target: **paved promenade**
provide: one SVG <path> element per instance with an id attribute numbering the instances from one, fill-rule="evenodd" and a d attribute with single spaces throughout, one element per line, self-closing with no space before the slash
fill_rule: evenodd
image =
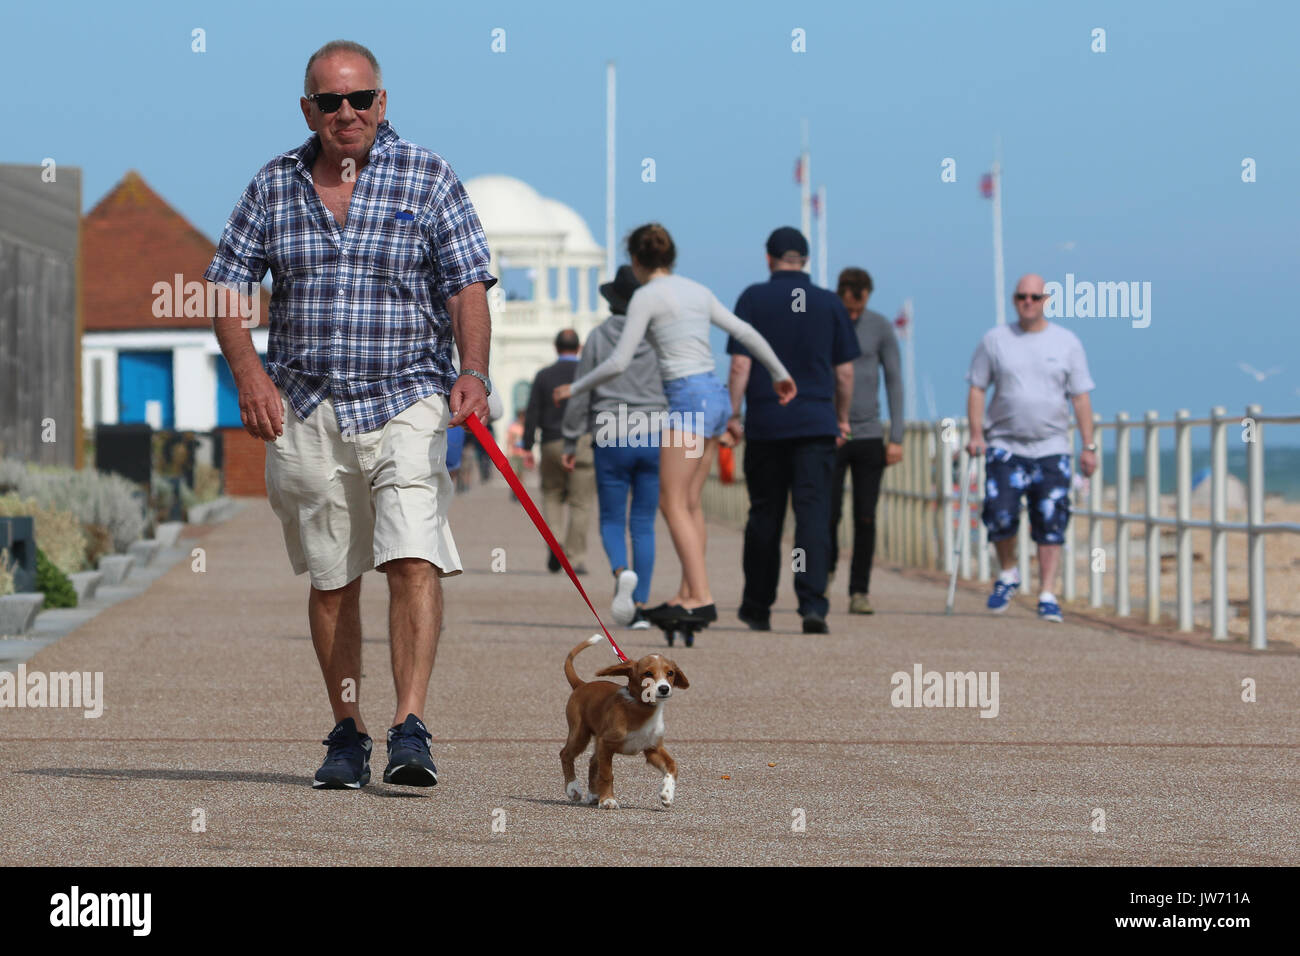
<path id="1" fill-rule="evenodd" d="M 997 620 L 983 612 L 981 594 L 963 591 L 954 617 L 944 617 L 942 585 L 881 569 L 873 582 L 875 617 L 849 617 L 843 593 L 834 595 L 829 636 L 802 636 L 788 577 L 769 634 L 752 634 L 734 619 L 740 591 L 740 534 L 712 525 L 708 556 L 721 618 L 693 647 L 670 652 L 692 683 L 668 704 L 666 745 L 681 766 L 676 806 L 665 812 L 657 806 L 657 778 L 639 757 L 615 757 L 616 813 L 566 802 L 557 757 L 565 733 L 563 657 L 597 628 L 568 579 L 545 571 L 543 542 L 499 480 L 456 499 L 451 519 L 467 572 L 445 583 L 445 624 L 427 716 L 442 783 L 428 791 L 384 785 L 382 735 L 394 703 L 386 647 L 386 578 L 372 571 L 363 580 L 364 712 L 376 741 L 375 782 L 359 792 L 316 792 L 309 786 L 332 722 L 306 627 L 307 580 L 291 574 L 277 521 L 264 500 L 253 500 L 225 524 L 189 530 L 189 546 L 205 548 L 206 573 L 178 562 L 142 594 L 114 605 L 26 662 L 28 672 L 103 671 L 105 710 L 96 720 L 69 709 L 0 709 L 0 864 L 488 864 L 1300 864 L 1300 656 L 1187 646 L 1082 624 L 1042 625 L 1026 601 Z M 924 670 L 998 672 L 998 714 L 988 719 L 972 708 L 892 707 L 891 674 Z M 671 594 L 679 569 L 661 521 L 653 602 Z M 585 583 L 603 614 L 611 591 L 594 527 Z M 665 648 L 658 630 L 615 633 L 630 658 Z M 615 658 L 598 646 L 578 658 L 584 677 Z M 505 548 L 506 573 L 491 572 L 494 548 Z M 1257 703 L 1241 701 L 1244 678 L 1255 680 Z"/>

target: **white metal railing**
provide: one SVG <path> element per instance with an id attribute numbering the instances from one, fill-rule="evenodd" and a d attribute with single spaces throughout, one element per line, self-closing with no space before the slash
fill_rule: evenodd
<path id="1" fill-rule="evenodd" d="M 1108 574 L 1114 614 L 1132 615 L 1130 542 L 1135 531 L 1142 535 L 1147 623 L 1161 622 L 1162 548 L 1166 534 L 1173 536 L 1176 627 L 1187 633 L 1195 628 L 1193 531 L 1209 532 L 1210 632 L 1215 640 L 1228 640 L 1228 538 L 1233 534 L 1246 536 L 1250 647 L 1267 648 L 1266 536 L 1300 532 L 1300 524 L 1264 521 L 1264 425 L 1300 425 L 1300 415 L 1264 417 L 1259 405 L 1249 405 L 1243 418 L 1228 415 L 1223 407 L 1215 407 L 1208 418 L 1194 419 L 1182 409 L 1170 421 L 1150 410 L 1138 421 L 1121 411 L 1111 422 L 1094 416 L 1094 441 L 1098 444 L 1097 469 L 1089 481 L 1070 487 L 1071 519 L 1065 531 L 1061 565 L 1061 595 L 1069 603 L 1079 598 L 1077 525 L 1087 520 L 1087 600 L 1090 608 L 1103 608 Z M 990 581 L 992 553 L 981 515 L 985 474 L 984 459 L 977 460 L 965 532 L 958 541 L 959 483 L 969 473 L 968 424 L 964 419 L 905 422 L 902 463 L 885 469 L 877 518 L 877 555 L 894 564 L 950 571 L 956 559 L 961 578 Z M 711 474 L 704 490 L 704 509 L 712 518 L 741 526 L 748 504 L 738 452 L 736 484 L 723 485 Z M 1246 522 L 1228 521 L 1228 430 L 1241 427 L 1247 448 Z M 1210 504 L 1208 518 L 1193 518 L 1192 441 L 1194 428 L 1210 429 Z M 1160 492 L 1160 437 L 1163 429 L 1173 429 L 1176 482 L 1173 514 L 1163 514 Z M 1132 512 L 1131 448 L 1133 432 L 1142 432 L 1144 459 L 1143 512 Z M 1029 581 L 1033 554 L 1028 521 L 1023 514 L 1018 531 L 1018 565 L 1022 581 Z M 851 482 L 846 482 L 843 504 L 845 531 L 852 535 Z M 1111 525 L 1115 564 L 1106 569 L 1104 561 L 1107 524 Z M 1114 493 L 1114 510 L 1106 509 L 1107 476 Z M 1109 464 L 1105 439 L 1109 434 L 1116 462 Z M 1071 452 L 1071 474 L 1077 474 L 1077 453 Z M 1075 429 L 1070 429 L 1070 443 L 1073 450 Z"/>
<path id="2" fill-rule="evenodd" d="M 1228 639 L 1228 536 L 1246 535 L 1250 647 L 1267 648 L 1265 540 L 1270 533 L 1300 533 L 1300 524 L 1264 521 L 1264 424 L 1300 424 L 1300 416 L 1263 416 L 1258 405 L 1250 405 L 1240 420 L 1216 406 L 1207 419 L 1192 419 L 1188 410 L 1179 410 L 1172 422 L 1151 411 L 1138 421 L 1121 411 L 1112 423 L 1094 419 L 1094 440 L 1098 446 L 1098 468 L 1086 486 L 1087 507 L 1080 506 L 1076 486 L 1070 492 L 1072 519 L 1066 530 L 1061 565 L 1063 599 L 1077 599 L 1076 523 L 1088 520 L 1088 604 L 1095 609 L 1105 604 L 1104 525 L 1113 525 L 1114 556 L 1112 604 L 1118 617 L 1132 614 L 1130 543 L 1135 529 L 1144 536 L 1146 620 L 1153 625 L 1161 622 L 1162 540 L 1167 530 L 1174 535 L 1177 629 L 1184 632 L 1194 630 L 1192 531 L 1210 532 L 1210 631 L 1214 640 Z M 954 537 L 959 522 L 957 490 L 951 477 L 968 475 L 968 422 L 946 418 L 939 422 L 910 422 L 905 425 L 904 460 L 900 469 L 887 469 L 882 489 L 881 551 L 885 558 L 904 565 L 950 568 L 957 559 L 959 576 L 972 578 L 971 534 Z M 1247 451 L 1246 522 L 1227 521 L 1227 455 L 1229 428 L 1241 428 Z M 1192 428 L 1210 428 L 1210 518 L 1192 518 Z M 971 496 L 971 513 L 965 518 L 976 534 L 974 556 L 978 580 L 990 579 L 988 536 L 979 517 L 983 502 L 984 462 L 979 460 Z M 1173 428 L 1176 478 L 1174 514 L 1162 516 L 1160 489 L 1160 430 Z M 1144 511 L 1132 511 L 1130 463 L 1133 431 L 1143 432 L 1144 468 Z M 1104 494 L 1106 469 L 1103 434 L 1113 431 L 1115 504 L 1107 511 Z M 1019 522 L 1018 562 L 1022 580 L 1029 581 L 1031 553 L 1028 520 Z M 1077 455 L 1071 453 L 1072 475 Z"/>

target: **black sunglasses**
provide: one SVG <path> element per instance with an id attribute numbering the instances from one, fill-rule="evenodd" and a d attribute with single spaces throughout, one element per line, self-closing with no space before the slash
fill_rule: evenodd
<path id="1" fill-rule="evenodd" d="M 1016 301 L 1023 301 L 1027 299 L 1038 302 L 1049 297 L 1045 294 L 1030 294 L 1016 293 L 1014 297 Z"/>
<path id="2" fill-rule="evenodd" d="M 339 110 L 345 97 L 353 109 L 357 111 L 365 111 L 371 107 L 379 91 L 375 89 L 353 91 L 345 94 L 333 93 L 320 93 L 309 95 L 306 98 L 314 102 L 322 113 L 333 113 Z"/>

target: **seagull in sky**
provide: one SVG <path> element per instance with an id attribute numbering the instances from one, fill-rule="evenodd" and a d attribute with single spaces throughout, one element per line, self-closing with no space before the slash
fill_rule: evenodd
<path id="1" fill-rule="evenodd" d="M 1239 361 L 1237 365 L 1243 372 L 1252 377 L 1258 382 L 1263 382 L 1268 378 L 1280 372 L 1281 368 L 1273 368 L 1264 373 L 1243 361 Z"/>

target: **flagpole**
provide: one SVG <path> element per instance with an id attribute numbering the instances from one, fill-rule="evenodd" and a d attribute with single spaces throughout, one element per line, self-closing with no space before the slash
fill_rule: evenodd
<path id="1" fill-rule="evenodd" d="M 1001 170 L 1000 159 L 1000 136 L 995 143 L 995 157 L 991 173 L 993 192 L 993 232 L 996 306 L 997 325 L 1006 325 L 1006 311 L 1005 274 L 1003 248 Z"/>
<path id="2" fill-rule="evenodd" d="M 800 170 L 801 176 L 801 231 L 806 239 L 811 239 L 811 185 L 810 152 L 808 142 L 808 119 L 802 119 L 802 145 Z"/>
<path id="3" fill-rule="evenodd" d="M 828 288 L 828 271 L 827 220 L 827 188 L 823 185 L 818 187 L 818 201 L 817 205 L 818 219 L 817 255 L 818 271 L 818 284 L 824 288 Z"/>
<path id="4" fill-rule="evenodd" d="M 606 119 L 607 134 L 606 141 L 606 251 L 605 273 L 604 281 L 612 281 L 615 273 L 615 117 L 616 113 L 615 100 L 615 65 L 613 60 L 607 62 Z"/>

